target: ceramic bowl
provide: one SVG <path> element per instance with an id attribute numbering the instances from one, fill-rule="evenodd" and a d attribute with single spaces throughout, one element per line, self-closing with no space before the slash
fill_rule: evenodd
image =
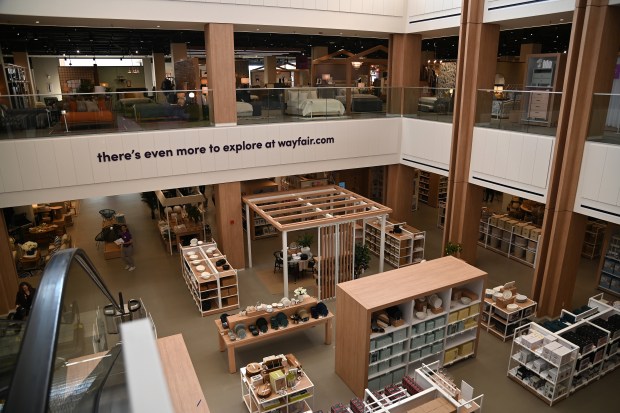
<path id="1" fill-rule="evenodd" d="M 515 304 L 508 304 L 506 308 L 510 311 L 514 311 L 519 309 L 519 306 Z"/>
<path id="2" fill-rule="evenodd" d="M 472 300 L 468 297 L 465 296 L 461 297 L 460 302 L 465 305 L 466 305 L 470 304 Z"/>
<path id="3" fill-rule="evenodd" d="M 191 255 L 189 257 L 190 260 L 198 260 L 199 258 L 199 256 L 195 254 Z"/>
<path id="4" fill-rule="evenodd" d="M 271 305 L 267 305 L 265 309 L 266 311 L 270 313 L 273 312 L 273 306 Z"/>
<path id="5" fill-rule="evenodd" d="M 197 243 L 198 245 L 202 245 L 205 243 L 202 241 L 198 241 Z"/>
<path id="6" fill-rule="evenodd" d="M 494 290 L 492 289 L 486 289 L 485 292 L 485 297 L 488 298 L 492 298 L 494 293 Z"/>
<path id="7" fill-rule="evenodd" d="M 517 294 L 515 298 L 516 302 L 526 302 L 528 298 L 527 297 L 526 295 L 521 294 Z"/>
<path id="8" fill-rule="evenodd" d="M 191 256 L 195 255 L 194 251 L 188 251 L 187 253 L 186 251 L 186 256 L 190 257 Z"/>
<path id="9" fill-rule="evenodd" d="M 501 292 L 497 292 L 495 293 L 494 293 L 493 297 L 494 301 L 497 301 L 498 298 L 503 298 L 503 294 Z"/>
<path id="10" fill-rule="evenodd" d="M 427 318 L 425 317 L 427 316 L 426 312 L 416 312 L 416 318 L 421 319 Z"/>
<path id="11" fill-rule="evenodd" d="M 200 277 L 203 279 L 209 279 L 211 276 L 212 275 L 208 272 L 205 271 L 201 273 Z"/>
<path id="12" fill-rule="evenodd" d="M 198 265 L 196 268 L 196 270 L 202 272 L 206 270 L 206 267 L 202 265 Z"/>
<path id="13" fill-rule="evenodd" d="M 190 262 L 194 265 L 198 265 L 202 262 L 201 261 L 196 259 L 197 260 L 193 260 Z"/>
<path id="14" fill-rule="evenodd" d="M 218 257 L 222 254 L 217 253 L 213 253 L 213 257 Z"/>

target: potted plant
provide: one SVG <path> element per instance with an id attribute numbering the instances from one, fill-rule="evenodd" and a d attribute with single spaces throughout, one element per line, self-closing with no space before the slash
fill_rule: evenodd
<path id="1" fill-rule="evenodd" d="M 450 255 L 452 256 L 459 257 L 460 253 L 462 250 L 462 245 L 459 243 L 454 243 L 450 241 L 446 244 L 445 250 L 445 254 L 446 256 Z"/>
<path id="2" fill-rule="evenodd" d="M 142 192 L 141 195 L 141 200 L 146 203 L 149 207 L 151 211 L 151 219 L 155 219 L 155 210 L 157 209 L 158 205 L 158 200 L 156 196 L 155 192 L 151 191 L 152 192 Z"/>
<path id="3" fill-rule="evenodd" d="M 22 250 L 24 251 L 25 255 L 31 256 L 35 256 L 38 246 L 37 242 L 32 241 L 28 241 L 21 245 Z"/>
<path id="4" fill-rule="evenodd" d="M 365 244 L 359 244 L 359 243 L 355 245 L 354 270 L 354 274 L 356 278 L 363 274 L 365 270 L 369 268 L 369 265 L 371 257 L 370 252 L 370 248 Z"/>
<path id="5" fill-rule="evenodd" d="M 195 223 L 199 223 L 202 219 L 202 215 L 200 211 L 197 206 L 190 204 L 185 205 L 185 210 L 189 219 Z"/>
<path id="6" fill-rule="evenodd" d="M 304 253 L 310 256 L 310 248 L 312 244 L 313 240 L 313 235 L 310 233 L 305 233 L 299 237 L 297 241 L 297 243 L 301 248 L 301 253 Z"/>

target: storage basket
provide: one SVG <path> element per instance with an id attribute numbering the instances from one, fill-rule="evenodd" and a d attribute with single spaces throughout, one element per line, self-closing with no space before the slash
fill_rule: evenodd
<path id="1" fill-rule="evenodd" d="M 505 309 L 508 304 L 511 304 L 515 302 L 515 296 L 513 295 L 512 297 L 508 299 L 503 299 L 505 298 L 501 297 L 496 298 L 495 304 L 499 307 Z"/>

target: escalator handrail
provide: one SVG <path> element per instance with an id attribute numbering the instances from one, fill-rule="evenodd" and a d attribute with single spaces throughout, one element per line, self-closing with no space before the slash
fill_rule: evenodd
<path id="1" fill-rule="evenodd" d="M 121 312 L 121 308 L 103 282 L 98 272 L 91 261 L 83 250 L 78 248 L 72 248 L 59 251 L 53 255 L 46 267 L 44 272 L 26 324 L 26 331 L 23 338 L 9 392 L 3 412 L 8 413 L 26 412 L 35 413 L 42 413 L 47 412 L 47 407 L 54 368 L 54 361 L 62 314 L 62 299 L 71 265 L 74 260 L 79 264 L 110 302 Z"/>

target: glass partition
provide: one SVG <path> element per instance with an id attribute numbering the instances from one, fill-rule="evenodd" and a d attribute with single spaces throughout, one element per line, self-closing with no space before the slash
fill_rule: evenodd
<path id="1" fill-rule="evenodd" d="M 9 348 L 2 350 L 15 358 L 13 379 L 6 391 L 4 412 L 42 411 L 55 412 L 129 411 L 129 393 L 126 385 L 124 365 L 120 349 L 119 323 L 147 317 L 140 300 L 129 300 L 125 305 L 119 295 L 119 304 L 112 296 L 89 259 L 82 250 L 68 249 L 56 253 L 47 265 L 36 294 L 30 314 L 21 337 L 19 355 Z M 9 363 L 3 363 L 8 369 Z"/>
<path id="2" fill-rule="evenodd" d="M 0 95 L 0 139 L 14 139 L 100 133 L 131 132 L 147 130 L 172 129 L 210 126 L 209 115 L 210 91 L 206 89 L 198 90 L 140 91 L 125 92 L 77 93 L 55 95 L 20 95 L 27 104 L 15 109 L 11 104 L 16 96 Z"/>
<path id="3" fill-rule="evenodd" d="M 608 94 L 596 93 L 593 97 L 592 107 L 588 135 L 588 140 L 612 144 L 620 144 L 620 94 Z"/>
<path id="4" fill-rule="evenodd" d="M 476 117 L 475 126 L 489 128 L 544 135 L 555 136 L 557 131 L 557 123 L 559 116 L 559 110 L 562 96 L 561 92 L 551 92 L 547 90 L 483 90 L 477 91 Z"/>
<path id="5" fill-rule="evenodd" d="M 442 88 L 416 87 L 406 87 L 403 91 L 403 96 L 402 111 L 404 117 L 408 117 L 448 123 L 453 123 L 454 100 L 455 96 L 454 89 Z"/>

